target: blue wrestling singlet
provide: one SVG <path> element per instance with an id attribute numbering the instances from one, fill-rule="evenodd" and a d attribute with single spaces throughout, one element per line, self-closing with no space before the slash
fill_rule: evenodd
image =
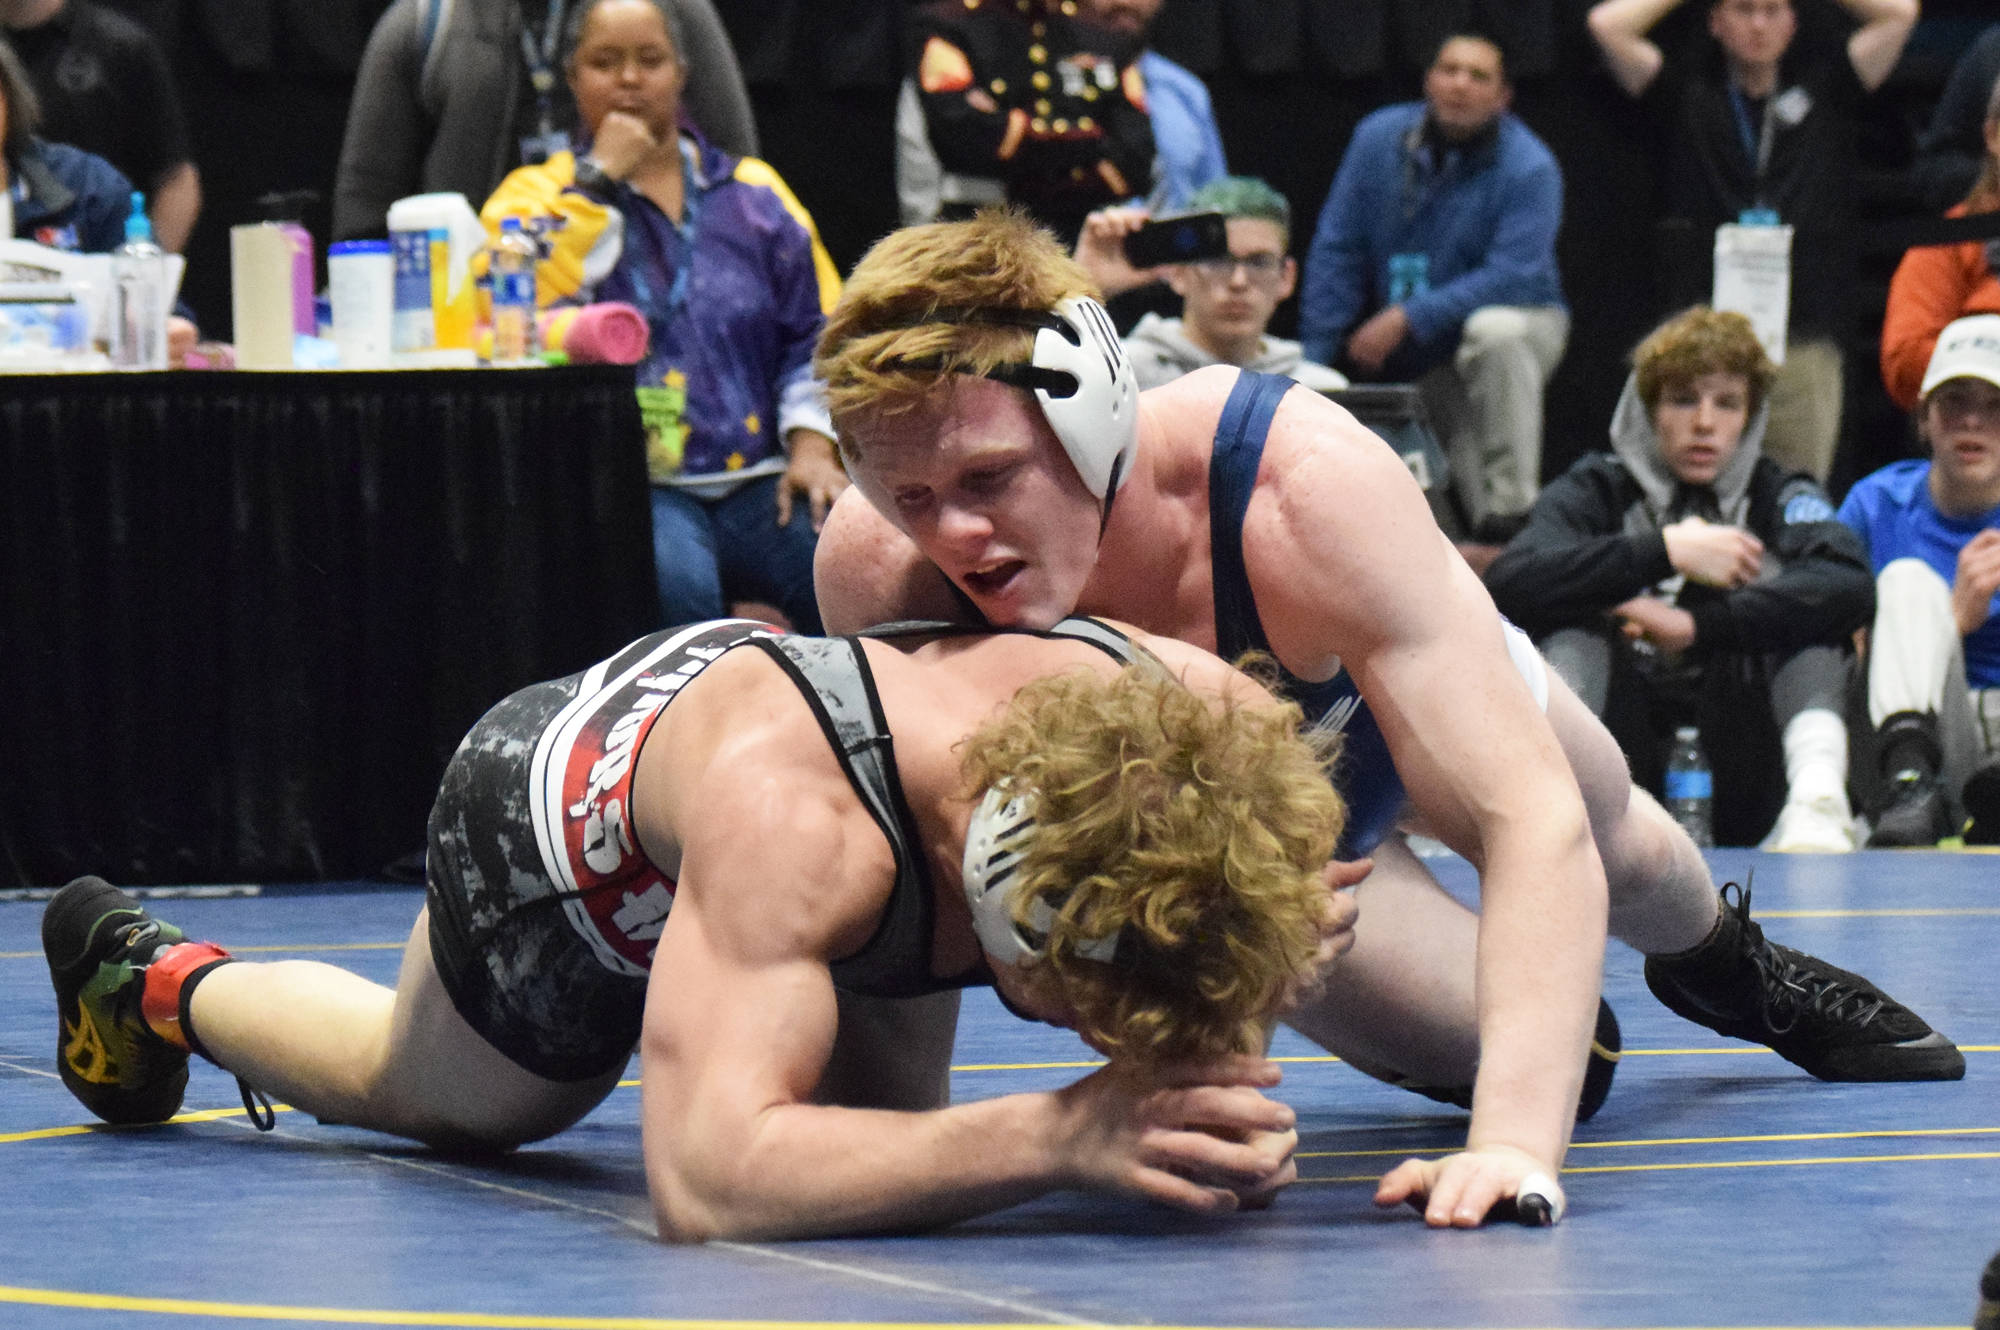
<path id="1" fill-rule="evenodd" d="M 1210 468 L 1210 521 L 1216 653 L 1232 662 L 1250 650 L 1272 653 L 1254 602 L 1243 559 L 1242 530 L 1268 432 L 1282 395 L 1296 383 L 1287 378 L 1243 370 L 1232 390 L 1217 425 Z M 1407 797 L 1377 722 L 1345 668 L 1323 683 L 1302 680 L 1279 665 L 1282 693 L 1302 707 L 1311 726 L 1343 735 L 1334 780 L 1348 806 L 1348 820 L 1337 853 L 1342 859 L 1364 856 L 1387 836 Z"/>

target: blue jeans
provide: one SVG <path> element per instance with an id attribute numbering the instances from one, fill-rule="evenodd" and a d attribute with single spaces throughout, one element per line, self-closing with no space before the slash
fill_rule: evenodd
<path id="1" fill-rule="evenodd" d="M 818 634 L 823 630 L 814 595 L 812 569 L 817 536 L 811 525 L 809 506 L 801 496 L 794 504 L 791 521 L 781 528 L 776 521 L 776 493 L 783 476 L 773 475 L 750 481 L 723 498 L 705 501 L 668 486 L 652 486 L 653 538 L 657 580 L 666 627 L 725 617 L 732 601 L 757 600 L 779 608 L 799 633 Z"/>

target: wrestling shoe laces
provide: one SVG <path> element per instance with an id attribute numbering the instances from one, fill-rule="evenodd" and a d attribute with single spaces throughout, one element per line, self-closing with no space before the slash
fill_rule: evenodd
<path id="1" fill-rule="evenodd" d="M 1723 914 L 1713 935 L 1701 945 L 1673 957 L 1649 957 L 1644 968 L 1648 986 L 1669 1009 L 1720 1034 L 1764 1044 L 1820 1079 L 1835 1081 L 1951 1080 L 1964 1076 L 1964 1058 L 1954 1044 L 1865 978 L 1792 948 L 1769 942 L 1750 916 L 1751 890 L 1732 883 L 1722 889 Z"/>
<path id="2" fill-rule="evenodd" d="M 57 1057 L 61 1078 L 75 1097 L 97 1117 L 114 1124 L 155 1123 L 171 1118 L 180 1107 L 188 1076 L 188 1054 L 154 1032 L 142 1018 L 141 1001 L 146 966 L 158 952 L 185 939 L 179 930 L 148 915 L 135 899 L 100 879 L 88 877 L 73 881 L 52 898 L 43 916 L 42 937 L 60 1014 Z"/>

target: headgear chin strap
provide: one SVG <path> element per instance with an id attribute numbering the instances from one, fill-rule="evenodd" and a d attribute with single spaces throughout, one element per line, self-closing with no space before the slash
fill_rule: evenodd
<path id="1" fill-rule="evenodd" d="M 1137 443 L 1138 382 L 1107 311 L 1095 299 L 1079 295 L 1064 298 L 1048 311 L 981 306 L 937 308 L 907 326 L 935 323 L 981 323 L 1034 329 L 1035 337 L 1030 361 L 995 367 L 986 377 L 1030 391 L 1092 495 L 1106 501 L 1129 474 Z"/>
<path id="2" fill-rule="evenodd" d="M 962 878 L 976 935 L 987 954 L 1008 965 L 1019 966 L 1040 960 L 1046 953 L 1048 931 L 1055 925 L 1055 911 L 1039 896 L 1030 907 L 1028 924 L 1017 923 L 1012 913 L 1010 884 L 1036 829 L 1032 796 L 1010 795 L 1000 788 L 989 788 L 972 812 L 964 847 Z M 1080 958 L 1109 963 L 1116 958 L 1119 933 L 1082 942 L 1073 949 Z"/>

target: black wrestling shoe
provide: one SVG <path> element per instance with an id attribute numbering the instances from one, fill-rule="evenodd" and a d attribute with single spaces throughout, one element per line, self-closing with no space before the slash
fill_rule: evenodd
<path id="1" fill-rule="evenodd" d="M 1879 811 L 1872 817 L 1868 848 L 1925 848 L 1934 846 L 1953 831 L 1945 794 L 1934 774 L 1912 771 L 1899 774 L 1890 787 Z"/>
<path id="2" fill-rule="evenodd" d="M 2000 758 L 1981 765 L 1967 779 L 1962 788 L 1962 798 L 1969 820 L 1964 832 L 1964 843 L 1968 845 L 2000 845 Z"/>
<path id="3" fill-rule="evenodd" d="M 1653 994 L 1674 1013 L 1724 1035 L 1766 1045 L 1818 1078 L 1830 1081 L 1960 1080 L 1966 1070 L 1963 1056 L 1953 1043 L 1865 979 L 1796 950 L 1768 942 L 1749 916 L 1750 889 L 1729 884 L 1722 889 L 1723 914 L 1711 938 L 1684 954 L 1646 959 L 1644 976 Z M 1739 892 L 1733 906 L 1727 893 L 1734 888 Z"/>
<path id="4" fill-rule="evenodd" d="M 1622 1036 L 1614 1012 L 1604 1000 L 1600 999 L 1600 1006 L 1590 1048 L 1575 1121 L 1580 1123 L 1590 1120 L 1602 1106 L 1608 1096 L 1622 1053 Z M 1387 1083 L 1438 1102 L 1470 1110 L 1473 1098 L 1472 1086 L 1437 1086 L 1420 1084 L 1385 1074 Z"/>
<path id="5" fill-rule="evenodd" d="M 171 1118 L 180 1107 L 188 1078 L 188 1054 L 154 1033 L 140 1014 L 146 967 L 163 949 L 185 940 L 180 931 L 148 915 L 135 899 L 99 878 L 83 877 L 69 883 L 48 902 L 42 923 L 42 937 L 61 1017 L 57 1055 L 62 1081 L 88 1110 L 113 1124 L 155 1123 Z"/>

